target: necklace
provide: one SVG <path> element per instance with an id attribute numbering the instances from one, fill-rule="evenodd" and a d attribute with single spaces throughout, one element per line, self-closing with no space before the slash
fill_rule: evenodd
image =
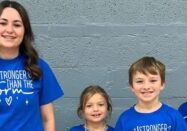
<path id="1" fill-rule="evenodd" d="M 85 131 L 91 131 L 86 125 L 85 123 L 84 126 Z M 106 125 L 104 126 L 102 131 L 107 131 L 108 126 Z"/>

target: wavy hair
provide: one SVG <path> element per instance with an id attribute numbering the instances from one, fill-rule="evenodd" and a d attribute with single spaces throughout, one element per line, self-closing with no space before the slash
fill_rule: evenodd
<path id="1" fill-rule="evenodd" d="M 42 73 L 42 72 L 38 65 L 37 66 L 38 57 L 39 57 L 37 52 L 35 48 L 33 46 L 34 41 L 34 37 L 31 26 L 28 14 L 26 10 L 22 5 L 15 1 L 4 1 L 0 2 L 0 15 L 1 15 L 4 9 L 8 7 L 10 7 L 16 10 L 19 14 L 20 15 L 23 22 L 24 27 L 25 31 L 24 35 L 23 40 L 20 45 L 19 50 L 19 54 L 24 54 L 26 56 L 26 60 L 24 64 L 25 70 L 31 75 L 32 79 L 39 79 Z"/>

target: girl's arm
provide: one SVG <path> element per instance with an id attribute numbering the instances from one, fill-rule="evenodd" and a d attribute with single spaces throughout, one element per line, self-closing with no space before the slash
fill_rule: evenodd
<path id="1" fill-rule="evenodd" d="M 50 104 L 42 105 L 41 108 L 41 112 L 43 123 L 44 131 L 55 131 L 55 119 L 53 105 L 52 103 L 48 103 Z"/>

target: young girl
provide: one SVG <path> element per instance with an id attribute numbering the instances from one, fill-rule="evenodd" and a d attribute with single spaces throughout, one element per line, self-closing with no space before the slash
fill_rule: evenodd
<path id="1" fill-rule="evenodd" d="M 113 131 L 113 127 L 107 125 L 106 121 L 107 117 L 111 114 L 112 110 L 112 107 L 110 98 L 103 88 L 99 87 L 101 86 L 96 86 L 92 85 L 86 88 L 85 88 L 80 97 L 80 104 L 77 110 L 77 113 L 79 117 L 84 119 L 86 123 L 78 125 L 71 128 L 70 131 Z"/>

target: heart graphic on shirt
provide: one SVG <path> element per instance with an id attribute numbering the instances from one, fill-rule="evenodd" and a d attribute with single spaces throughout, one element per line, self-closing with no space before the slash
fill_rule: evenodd
<path id="1" fill-rule="evenodd" d="M 7 98 L 5 98 L 5 100 L 7 104 L 8 106 L 9 104 L 9 107 L 12 102 L 12 96 L 11 96 Z"/>

